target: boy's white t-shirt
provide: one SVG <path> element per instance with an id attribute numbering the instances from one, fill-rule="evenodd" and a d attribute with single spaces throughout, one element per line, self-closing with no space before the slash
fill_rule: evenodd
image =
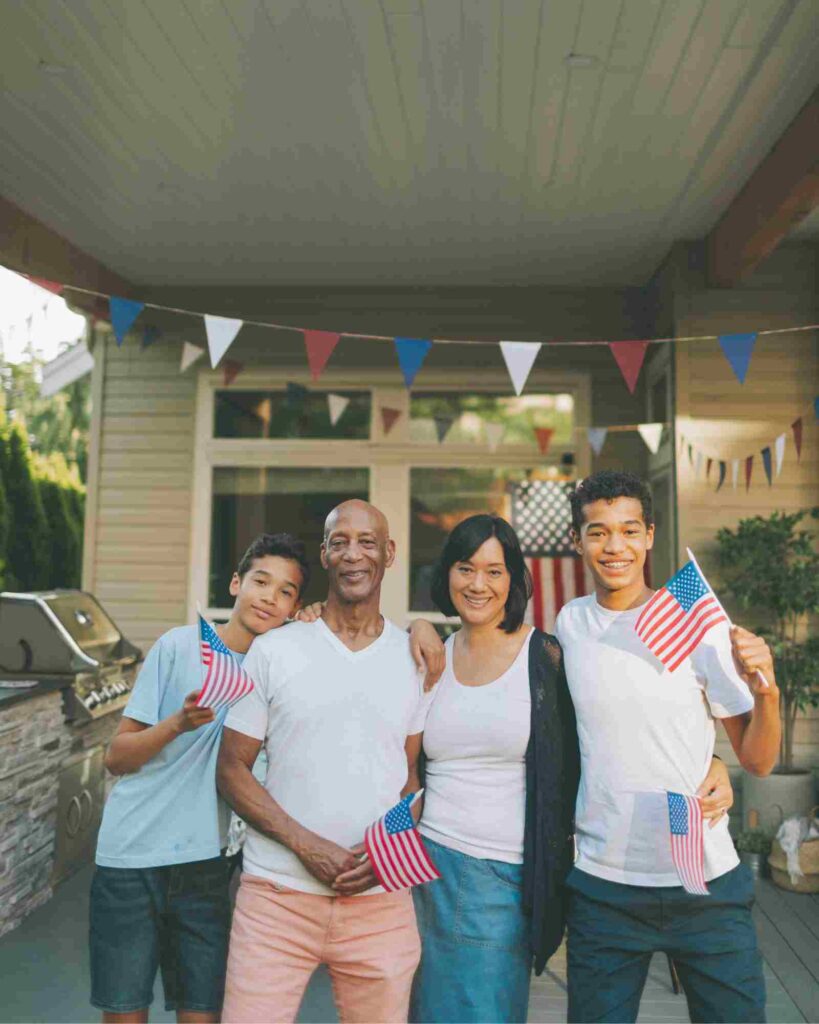
<path id="1" fill-rule="evenodd" d="M 263 741 L 267 758 L 265 788 L 279 805 L 301 825 L 347 848 L 362 842 L 366 828 L 398 802 L 407 778 L 406 737 L 423 731 L 426 714 L 434 692 L 423 694 L 423 681 L 410 655 L 408 635 L 386 619 L 381 635 L 363 651 L 351 652 L 320 619 L 310 624 L 298 622 L 256 638 L 242 665 L 254 681 L 255 689 L 231 708 L 225 726 Z M 248 826 L 243 861 L 244 871 L 291 889 L 325 895 L 336 894 L 311 875 L 292 851 Z"/>
<path id="2" fill-rule="evenodd" d="M 712 628 L 690 657 L 670 674 L 637 637 L 634 627 L 642 607 L 620 612 L 604 609 L 592 595 L 573 600 L 561 610 L 554 629 L 563 649 L 568 682 L 577 717 L 582 772 L 576 812 L 577 868 L 597 877 L 626 884 L 646 886 L 678 886 L 680 882 L 671 857 L 666 791 L 694 795 L 710 767 L 715 743 L 715 718 L 733 717 L 753 710 L 753 697 L 734 667 L 727 623 Z M 732 869 L 738 863 L 725 816 L 714 828 L 704 827 L 705 878 L 709 881 Z"/>

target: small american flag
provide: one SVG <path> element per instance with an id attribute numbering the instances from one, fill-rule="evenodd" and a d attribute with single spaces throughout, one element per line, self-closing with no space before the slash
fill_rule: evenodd
<path id="1" fill-rule="evenodd" d="M 638 636 L 671 673 L 693 652 L 709 630 L 718 623 L 728 620 L 718 600 L 696 565 L 690 561 L 654 594 L 638 617 L 635 627 Z"/>
<path id="2" fill-rule="evenodd" d="M 672 792 L 667 792 L 672 859 L 683 887 L 688 893 L 704 895 L 709 895 L 704 876 L 703 833 L 703 823 L 701 807 L 697 798 Z"/>
<path id="3" fill-rule="evenodd" d="M 210 624 L 199 613 L 200 647 L 204 679 L 202 689 L 197 700 L 197 706 L 210 708 L 214 710 L 234 703 L 253 689 L 253 682 L 237 661 Z"/>
<path id="4" fill-rule="evenodd" d="M 380 884 L 388 891 L 397 891 L 440 878 L 439 873 L 430 858 L 415 827 L 410 808 L 415 799 L 421 795 L 409 794 L 383 816 L 367 828 L 364 840 L 366 851 Z"/>

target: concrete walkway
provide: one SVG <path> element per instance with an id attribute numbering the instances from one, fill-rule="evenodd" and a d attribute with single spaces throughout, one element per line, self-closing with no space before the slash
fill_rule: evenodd
<path id="1" fill-rule="evenodd" d="M 0 1023 L 72 1024 L 99 1020 L 99 1014 L 88 1004 L 88 954 L 87 931 L 88 893 L 93 868 L 86 868 L 60 886 L 51 901 L 33 913 L 19 928 L 0 939 Z M 771 883 L 762 883 L 757 912 L 768 987 L 768 1019 L 773 1024 L 819 1020 L 819 1002 L 814 1003 L 816 989 L 811 988 L 812 974 L 788 943 L 788 929 L 797 930 L 803 956 L 815 953 L 819 918 L 814 923 L 812 897 L 793 897 L 789 906 Z M 672 993 L 665 957 L 654 957 L 641 1006 L 640 1021 L 667 1024 L 689 1021 L 685 998 Z M 550 963 L 544 975 L 533 980 L 529 1022 L 562 1022 L 566 1020 L 565 954 L 562 948 Z M 319 969 L 311 980 L 298 1019 L 306 1024 L 337 1021 L 326 971 Z M 164 1011 L 161 984 L 157 978 L 151 1021 L 164 1022 L 176 1020 L 174 1014 Z M 785 988 L 792 988 L 796 1002 Z"/>

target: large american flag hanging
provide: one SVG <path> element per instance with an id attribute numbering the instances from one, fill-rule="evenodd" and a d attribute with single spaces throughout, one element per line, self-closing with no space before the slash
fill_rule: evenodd
<path id="1" fill-rule="evenodd" d="M 532 575 L 533 585 L 533 594 L 525 614 L 525 621 L 536 628 L 545 631 L 553 631 L 555 620 L 563 605 L 576 598 L 592 592 L 593 586 L 590 574 L 579 557 L 575 556 L 559 557 L 526 558 L 525 561 Z"/>
<path id="2" fill-rule="evenodd" d="M 428 854 L 415 827 L 410 808 L 420 793 L 408 795 L 366 830 L 364 841 L 367 854 L 380 884 L 388 891 L 397 891 L 440 878 L 439 874 Z"/>
<path id="3" fill-rule="evenodd" d="M 689 561 L 659 590 L 653 595 L 640 614 L 635 625 L 636 634 L 671 673 L 693 652 L 710 629 L 727 618 L 709 585 L 693 562 Z"/>
<path id="4" fill-rule="evenodd" d="M 703 830 L 703 821 L 701 807 L 697 798 L 673 792 L 667 792 L 671 849 L 673 861 L 682 885 L 691 894 L 709 895 L 704 875 Z"/>
<path id="5" fill-rule="evenodd" d="M 196 703 L 201 707 L 207 707 L 215 710 L 234 703 L 253 689 L 253 682 L 244 671 L 210 624 L 199 613 L 200 649 L 203 668 L 203 686 Z"/>

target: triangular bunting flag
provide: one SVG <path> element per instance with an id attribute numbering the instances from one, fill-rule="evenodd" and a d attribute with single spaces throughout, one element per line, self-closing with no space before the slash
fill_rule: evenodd
<path id="1" fill-rule="evenodd" d="M 303 333 L 310 373 L 313 381 L 318 381 L 330 356 L 338 343 L 340 335 L 336 333 L 314 330 L 304 330 Z"/>
<path id="2" fill-rule="evenodd" d="M 719 460 L 719 477 L 718 482 L 716 487 L 716 491 L 720 490 L 723 484 L 725 479 L 727 466 L 725 460 Z"/>
<path id="3" fill-rule="evenodd" d="M 212 369 L 216 367 L 232 344 L 243 324 L 244 320 L 205 314 L 204 320 Z"/>
<path id="4" fill-rule="evenodd" d="M 288 382 L 286 385 L 286 404 L 290 409 L 295 411 L 300 410 L 309 393 L 307 387 L 295 382 Z"/>
<path id="5" fill-rule="evenodd" d="M 453 417 L 438 415 L 433 417 L 436 431 L 437 438 L 439 443 L 443 442 L 444 439 L 452 426 L 454 422 Z"/>
<path id="6" fill-rule="evenodd" d="M 331 425 L 335 426 L 346 409 L 351 400 L 347 397 L 332 393 L 328 393 L 327 397 L 329 414 Z"/>
<path id="7" fill-rule="evenodd" d="M 29 281 L 34 284 L 54 294 L 60 295 L 64 289 L 64 285 L 61 283 L 53 281 L 48 279 L 26 275 Z"/>
<path id="8" fill-rule="evenodd" d="M 499 446 L 505 432 L 505 425 L 497 422 L 489 422 L 485 424 L 486 437 L 491 452 L 495 452 Z"/>
<path id="9" fill-rule="evenodd" d="M 423 339 L 396 337 L 394 342 L 399 362 L 407 388 L 411 388 L 415 378 L 421 367 L 432 345 L 432 341 Z"/>
<path id="10" fill-rule="evenodd" d="M 750 490 L 749 489 L 752 475 L 754 455 L 749 455 L 745 460 L 745 473 L 746 491 Z"/>
<path id="11" fill-rule="evenodd" d="M 800 417 L 792 423 L 791 428 L 793 433 L 794 443 L 796 449 L 798 462 L 801 458 L 801 454 L 803 430 L 803 424 L 802 417 Z"/>
<path id="12" fill-rule="evenodd" d="M 767 446 L 761 450 L 762 461 L 764 469 L 769 486 L 772 486 L 772 455 L 770 446 Z"/>
<path id="13" fill-rule="evenodd" d="M 548 452 L 554 432 L 554 428 L 544 427 L 535 427 L 534 431 L 541 454 L 545 455 Z"/>
<path id="14" fill-rule="evenodd" d="M 775 472 L 777 477 L 780 475 L 783 463 L 786 440 L 786 434 L 783 433 L 777 437 L 774 444 L 775 454 Z"/>
<path id="15" fill-rule="evenodd" d="M 695 479 L 699 479 L 702 467 L 703 457 L 703 453 L 697 449 L 696 455 L 694 471 Z"/>
<path id="16" fill-rule="evenodd" d="M 620 369 L 626 384 L 630 392 L 634 393 L 649 342 L 640 340 L 622 341 L 609 342 L 610 349 Z"/>
<path id="17" fill-rule="evenodd" d="M 608 431 L 606 427 L 589 427 L 587 430 L 587 436 L 590 447 L 596 456 L 599 456 L 606 439 Z"/>
<path id="18" fill-rule="evenodd" d="M 180 373 L 184 372 L 192 366 L 198 359 L 204 355 L 204 348 L 195 345 L 186 341 L 183 344 L 180 366 Z"/>
<path id="19" fill-rule="evenodd" d="M 161 331 L 157 327 L 149 325 L 144 328 L 141 346 L 142 350 L 146 349 L 156 342 L 160 336 Z"/>
<path id="20" fill-rule="evenodd" d="M 732 487 L 735 491 L 738 482 L 739 466 L 739 459 L 732 459 L 731 464 Z"/>
<path id="21" fill-rule="evenodd" d="M 225 387 L 229 386 L 235 379 L 245 366 L 242 363 L 231 360 L 226 360 L 222 363 L 223 375 L 223 383 Z"/>
<path id="22" fill-rule="evenodd" d="M 390 434 L 389 433 L 401 415 L 401 411 L 397 409 L 382 406 L 380 410 L 384 435 Z"/>
<path id="23" fill-rule="evenodd" d="M 707 456 L 706 463 L 706 471 L 705 475 L 706 483 L 709 482 L 710 476 L 711 471 L 713 463 L 713 458 Z"/>
<path id="24" fill-rule="evenodd" d="M 521 395 L 537 355 L 541 347 L 541 343 L 537 342 L 500 341 L 500 346 L 503 357 L 516 394 Z"/>
<path id="25" fill-rule="evenodd" d="M 138 301 L 111 296 L 109 300 L 110 321 L 116 337 L 117 345 L 121 346 L 126 334 L 144 308 L 144 303 Z"/>
<path id="26" fill-rule="evenodd" d="M 638 432 L 646 445 L 652 454 L 656 454 L 659 448 L 663 430 L 664 424 L 660 423 L 646 423 L 638 425 Z"/>
<path id="27" fill-rule="evenodd" d="M 719 335 L 719 343 L 731 367 L 740 383 L 744 383 L 757 337 L 757 333 Z"/>

